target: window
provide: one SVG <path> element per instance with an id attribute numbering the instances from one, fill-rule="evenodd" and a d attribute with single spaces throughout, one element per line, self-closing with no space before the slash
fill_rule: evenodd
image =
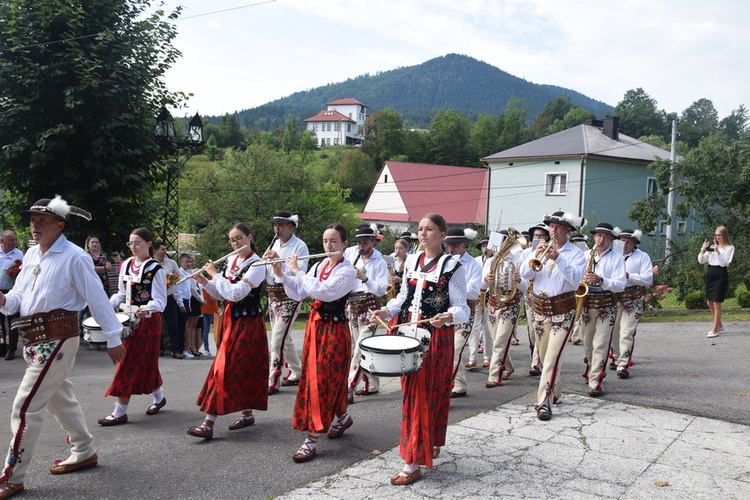
<path id="1" fill-rule="evenodd" d="M 334 145 L 338 145 L 339 143 L 339 138 L 337 137 L 335 138 L 334 139 Z"/>
<path id="2" fill-rule="evenodd" d="M 647 178 L 647 193 L 650 194 L 658 194 L 659 190 L 656 182 L 656 178 L 652 177 L 648 177 L 650 178 Z"/>
<path id="3" fill-rule="evenodd" d="M 667 222 L 664 220 L 660 220 L 658 226 L 658 234 L 662 235 L 666 235 Z"/>
<path id="4" fill-rule="evenodd" d="M 388 183 L 388 176 L 386 173 L 384 176 L 384 183 Z"/>
<path id="5" fill-rule="evenodd" d="M 340 129 L 340 124 L 339 122 L 335 122 L 334 125 L 334 131 L 337 131 L 337 133 Z"/>
<path id="6" fill-rule="evenodd" d="M 687 228 L 687 222 L 685 221 L 678 221 L 677 224 L 677 233 L 681 235 L 682 235 L 686 234 Z"/>
<path id="7" fill-rule="evenodd" d="M 349 123 L 347 123 L 347 132 L 350 133 L 351 133 L 352 129 L 351 128 L 351 124 Z"/>
<path id="8" fill-rule="evenodd" d="M 565 195 L 567 192 L 567 174 L 563 173 L 551 173 L 547 174 L 546 181 L 546 195 Z"/>

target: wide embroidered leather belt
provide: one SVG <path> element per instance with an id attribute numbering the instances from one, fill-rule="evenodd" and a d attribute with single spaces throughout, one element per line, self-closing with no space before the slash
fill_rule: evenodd
<path id="1" fill-rule="evenodd" d="M 283 284 L 279 284 L 269 285 L 267 283 L 266 289 L 268 293 L 269 300 L 276 302 L 280 302 L 292 300 L 287 295 L 284 289 Z"/>
<path id="2" fill-rule="evenodd" d="M 609 291 L 592 291 L 590 289 L 585 298 L 585 306 L 591 308 L 599 309 L 614 306 L 616 303 L 614 294 Z"/>
<path id="3" fill-rule="evenodd" d="M 575 309 L 576 303 L 575 292 L 571 291 L 550 297 L 542 297 L 531 293 L 527 294 L 532 308 L 535 313 L 544 316 L 551 316 L 565 314 Z"/>
<path id="4" fill-rule="evenodd" d="M 39 313 L 29 316 L 20 317 L 12 321 L 11 328 L 18 329 L 19 338 L 24 345 L 31 345 L 78 336 L 79 334 L 78 314 L 74 311 L 69 311 L 62 309 L 56 309 L 46 313 Z"/>
<path id="5" fill-rule="evenodd" d="M 352 315 L 358 315 L 366 313 L 370 310 L 374 310 L 379 308 L 379 302 L 377 297 L 371 293 L 363 292 L 357 292 L 350 294 L 348 300 L 349 310 Z"/>
<path id="6" fill-rule="evenodd" d="M 503 308 L 515 305 L 519 303 L 521 298 L 522 293 L 515 293 L 513 298 L 505 302 L 499 301 L 490 295 L 489 300 L 491 307 L 495 309 Z"/>
<path id="7" fill-rule="evenodd" d="M 630 286 L 632 287 L 627 287 L 624 291 L 616 294 L 616 301 L 621 302 L 640 299 L 642 295 L 641 286 Z"/>

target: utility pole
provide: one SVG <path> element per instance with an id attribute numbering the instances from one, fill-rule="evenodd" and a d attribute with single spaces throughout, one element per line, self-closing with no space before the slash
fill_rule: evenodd
<path id="1" fill-rule="evenodd" d="M 665 251 L 665 264 L 671 264 L 672 259 L 671 256 L 672 238 L 673 220 L 674 205 L 676 178 L 677 174 L 676 169 L 676 153 L 677 121 L 675 118 L 672 122 L 671 148 L 670 163 L 670 169 L 669 188 L 667 202 L 667 210 L 669 222 L 666 228 Z"/>

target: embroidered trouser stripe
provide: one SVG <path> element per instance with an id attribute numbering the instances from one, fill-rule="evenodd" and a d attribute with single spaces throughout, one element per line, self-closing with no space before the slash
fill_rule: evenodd
<path id="1" fill-rule="evenodd" d="M 560 321 L 552 322 L 551 317 L 535 315 L 535 327 L 536 343 L 543 366 L 538 389 L 537 400 L 538 407 L 549 402 L 550 396 L 559 397 L 561 393 L 561 387 L 558 382 L 559 366 L 564 348 L 571 333 L 574 323 L 575 310 L 571 310 L 563 316 Z"/>
<path id="2" fill-rule="evenodd" d="M 31 460 L 43 423 L 43 415 L 45 408 L 54 416 L 63 429 L 70 437 L 71 453 L 64 463 L 75 463 L 88 459 L 94 454 L 93 437 L 88 430 L 82 409 L 73 392 L 73 386 L 68 378 L 74 364 L 80 340 L 78 336 L 67 339 L 24 348 L 24 355 L 29 365 L 25 373 L 14 401 L 10 424 L 14 434 L 11 442 L 3 473 L 0 480 L 8 480 L 12 483 L 20 483 L 24 481 L 26 471 Z"/>
<path id="3" fill-rule="evenodd" d="M 301 363 L 291 336 L 292 329 L 302 304 L 294 301 L 285 301 L 283 302 L 269 302 L 269 314 L 271 322 L 271 339 L 269 347 L 270 353 L 269 360 L 270 364 L 269 371 L 269 387 L 278 388 L 281 375 L 285 364 L 288 366 L 290 372 L 287 377 L 297 381 L 301 374 Z"/>

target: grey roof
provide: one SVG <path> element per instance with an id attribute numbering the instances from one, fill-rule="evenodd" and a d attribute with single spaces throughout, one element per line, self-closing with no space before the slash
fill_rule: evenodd
<path id="1" fill-rule="evenodd" d="M 617 141 L 610 138 L 603 133 L 601 127 L 583 124 L 488 156 L 482 161 L 493 162 L 526 159 L 530 158 L 596 156 L 621 160 L 645 162 L 649 163 L 659 158 L 670 159 L 670 152 L 620 133 Z"/>

